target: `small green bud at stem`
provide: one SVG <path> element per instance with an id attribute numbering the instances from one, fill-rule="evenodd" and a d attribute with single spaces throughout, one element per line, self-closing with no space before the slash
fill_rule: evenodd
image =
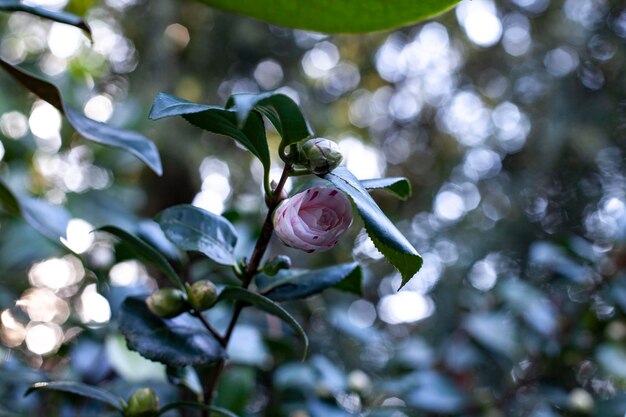
<path id="1" fill-rule="evenodd" d="M 172 318 L 177 316 L 188 310 L 188 306 L 186 294 L 177 289 L 171 288 L 166 288 L 157 291 L 147 298 L 146 302 L 151 312 L 160 317 L 165 318 Z"/>
<path id="2" fill-rule="evenodd" d="M 140 388 L 134 392 L 128 400 L 128 404 L 124 410 L 124 417 L 153 417 L 158 415 L 159 405 L 159 399 L 155 392 L 150 388 Z"/>
<path id="3" fill-rule="evenodd" d="M 312 173 L 320 175 L 328 173 L 335 169 L 342 162 L 343 157 L 337 144 L 330 140 L 322 138 L 317 138 L 306 141 L 302 146 L 302 153 L 305 160 L 301 161 Z"/>
<path id="4" fill-rule="evenodd" d="M 217 299 L 217 290 L 215 285 L 210 280 L 203 280 L 195 282 L 191 285 L 186 285 L 189 302 L 194 309 L 198 312 L 206 310 L 213 306 Z"/>
<path id="5" fill-rule="evenodd" d="M 291 260 L 288 256 L 280 255 L 275 257 L 265 264 L 263 268 L 263 272 L 268 275 L 273 276 L 277 274 L 279 270 L 284 269 L 289 269 L 291 266 Z"/>

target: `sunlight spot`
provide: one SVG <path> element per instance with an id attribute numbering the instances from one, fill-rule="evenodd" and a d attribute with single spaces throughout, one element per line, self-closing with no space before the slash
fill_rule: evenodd
<path id="1" fill-rule="evenodd" d="M 384 296 L 381 300 L 378 305 L 379 314 L 384 321 L 390 324 L 408 323 L 418 321 L 429 317 L 434 311 L 434 303 L 430 298 L 414 291 L 400 291 L 402 292 Z"/>
<path id="2" fill-rule="evenodd" d="M 456 12 L 457 18 L 471 41 L 480 46 L 487 47 L 494 45 L 499 41 L 502 34 L 502 23 L 498 17 L 496 8 L 492 1 L 488 0 L 473 0 L 464 2 L 457 7 Z"/>
<path id="3" fill-rule="evenodd" d="M 491 289 L 495 286 L 498 277 L 495 263 L 493 257 L 488 257 L 483 260 L 476 262 L 472 267 L 469 273 L 469 280 L 472 286 L 481 291 L 487 291 Z"/>
<path id="4" fill-rule="evenodd" d="M 33 265 L 28 274 L 31 285 L 38 287 L 47 287 L 54 291 L 74 284 L 80 281 L 84 275 L 84 270 L 79 260 L 69 255 L 62 258 L 51 258 Z"/>
<path id="5" fill-rule="evenodd" d="M 148 277 L 146 269 L 141 263 L 135 260 L 128 260 L 115 264 L 111 269 L 109 273 L 109 278 L 112 285 L 119 286 L 129 286 L 138 284 L 147 281 Z"/>
<path id="6" fill-rule="evenodd" d="M 357 300 L 351 304 L 348 310 L 348 317 L 351 323 L 355 326 L 359 328 L 367 328 L 373 325 L 376 319 L 377 315 L 376 310 L 373 304 L 368 301 L 364 300 Z"/>
<path id="7" fill-rule="evenodd" d="M 183 49 L 187 46 L 190 40 L 190 35 L 188 29 L 184 26 L 178 23 L 168 25 L 164 33 L 166 37 L 172 41 L 178 48 Z"/>
<path id="8" fill-rule="evenodd" d="M 61 328 L 57 324 L 51 323 L 45 323 L 35 324 L 31 322 L 27 327 L 25 340 L 28 348 L 32 353 L 43 355 L 51 352 L 57 349 L 60 345 L 62 341 L 63 335 Z"/>
<path id="9" fill-rule="evenodd" d="M 111 117 L 114 109 L 112 100 L 108 97 L 103 95 L 93 96 L 84 106 L 84 111 L 86 116 L 92 119 L 100 122 L 104 122 L 108 121 Z"/>
<path id="10" fill-rule="evenodd" d="M 444 220 L 454 221 L 460 219 L 465 213 L 465 206 L 463 198 L 461 195 L 454 191 L 446 190 L 448 191 L 443 191 L 437 194 L 434 205 L 434 211 L 437 216 Z"/>
<path id="11" fill-rule="evenodd" d="M 28 132 L 28 121 L 26 117 L 21 113 L 17 111 L 13 111 L 3 114 L 0 118 L 0 130 L 5 137 L 12 139 L 19 139 L 25 136 Z"/>
<path id="12" fill-rule="evenodd" d="M 53 23 L 48 36 L 48 45 L 52 53 L 59 58 L 69 58 L 76 54 L 84 41 L 82 30 L 73 26 L 59 23 Z"/>
<path id="13" fill-rule="evenodd" d="M 54 322 L 58 324 L 64 323 L 68 318 L 70 314 L 69 306 L 66 301 L 54 294 L 52 290 L 45 288 L 29 288 L 16 303 L 17 306 L 25 309 L 30 319 L 37 322 Z"/>
<path id="14" fill-rule="evenodd" d="M 385 161 L 383 157 L 377 149 L 371 146 L 365 144 L 360 140 L 354 137 L 348 137 L 338 142 L 341 151 L 344 156 L 346 166 L 358 179 L 377 178 L 383 176 L 385 169 Z"/>
<path id="15" fill-rule="evenodd" d="M 107 300 L 101 295 L 97 291 L 95 284 L 90 284 L 85 287 L 80 297 L 81 307 L 79 314 L 83 322 L 87 323 L 91 322 L 98 323 L 104 323 L 109 321 L 111 314 L 110 306 Z"/>
<path id="16" fill-rule="evenodd" d="M 577 52 L 571 48 L 564 46 L 549 51 L 544 57 L 544 65 L 549 73 L 557 77 L 564 76 L 578 68 L 579 60 Z"/>
<path id="17" fill-rule="evenodd" d="M 26 335 L 26 331 L 24 325 L 15 319 L 15 318 L 9 309 L 5 309 L 0 315 L 0 339 L 4 345 L 10 348 L 12 347 L 16 347 L 22 344 Z"/>
<path id="18" fill-rule="evenodd" d="M 337 48 L 332 42 L 324 41 L 319 43 L 305 54 L 302 60 L 302 67 L 307 76 L 314 78 L 321 78 L 330 70 L 336 66 L 339 62 L 340 56 Z"/>
<path id="19" fill-rule="evenodd" d="M 253 74 L 255 79 L 261 88 L 268 90 L 273 89 L 279 86 L 283 79 L 284 74 L 281 66 L 278 62 L 271 60 L 265 60 L 259 63 L 255 69 Z"/>
<path id="20" fill-rule="evenodd" d="M 37 136 L 43 139 L 50 139 L 58 136 L 61 128 L 61 116 L 58 110 L 48 103 L 38 99 L 34 104 L 28 121 L 31 131 Z"/>
<path id="21" fill-rule="evenodd" d="M 61 238 L 61 242 L 68 248 L 77 254 L 81 254 L 87 251 L 91 246 L 94 240 L 94 234 L 92 233 L 94 226 L 84 220 L 77 218 L 69 220 L 66 231 L 66 238 Z"/>

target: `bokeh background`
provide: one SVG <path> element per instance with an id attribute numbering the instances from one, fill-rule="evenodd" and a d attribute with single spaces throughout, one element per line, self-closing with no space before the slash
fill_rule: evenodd
<path id="1" fill-rule="evenodd" d="M 422 24 L 391 32 L 332 36 L 281 28 L 211 9 L 193 1 L 101 0 L 37 0 L 32 3 L 82 14 L 93 29 L 93 44 L 78 29 L 19 13 L 0 14 L 0 56 L 59 84 L 66 98 L 92 118 L 140 131 L 157 143 L 164 163 L 164 177 L 157 177 L 131 155 L 90 143 L 79 137 L 54 108 L 29 94 L 5 74 L 0 72 L 0 175 L 12 188 L 66 206 L 72 215 L 64 246 L 48 241 L 20 219 L 0 215 L 0 416 L 105 415 L 97 404 L 50 395 L 22 397 L 27 386 L 36 381 L 69 379 L 97 385 L 126 396 L 136 387 L 153 386 L 165 401 L 190 396 L 169 383 L 165 368 L 128 351 L 116 329 L 115 310 L 125 295 L 150 291 L 166 283 L 157 272 L 115 250 L 113 242 L 89 231 L 112 223 L 149 239 L 196 279 L 208 277 L 222 284 L 234 279 L 230 272 L 199 258 L 187 259 L 167 244 L 150 218 L 172 204 L 191 203 L 230 218 L 243 236 L 237 250 L 248 255 L 264 215 L 260 164 L 231 141 L 202 132 L 181 120 L 148 121 L 152 99 L 162 90 L 196 102 L 223 105 L 230 94 L 278 89 L 298 101 L 317 135 L 337 140 L 356 177 L 405 176 L 411 180 L 414 195 L 404 203 L 381 191 L 373 196 L 424 257 L 424 267 L 400 293 L 400 279 L 356 223 L 333 251 L 304 256 L 273 241 L 270 252 L 291 254 L 295 267 L 323 266 L 355 259 L 365 264 L 365 298 L 333 292 L 286 306 L 302 321 L 313 343 L 308 361 L 299 362 L 300 343 L 273 318 L 245 313 L 231 346 L 232 362 L 219 388 L 218 403 L 246 416 L 337 417 L 352 415 L 403 417 L 424 416 L 624 416 L 626 412 L 626 169 L 624 158 L 626 112 L 626 5 L 611 0 L 463 0 L 456 9 Z M 228 319 L 228 308 L 215 308 L 210 317 L 218 326 Z M 275 147 L 280 139 L 270 130 L 269 139 Z M 282 169 L 275 154 L 275 178 Z"/>

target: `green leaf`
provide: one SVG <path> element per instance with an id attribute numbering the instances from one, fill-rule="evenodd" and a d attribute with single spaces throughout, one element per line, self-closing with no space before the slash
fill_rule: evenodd
<path id="1" fill-rule="evenodd" d="M 131 153 L 148 165 L 157 175 L 162 175 L 162 166 L 158 151 L 153 142 L 141 134 L 110 125 L 95 121 L 87 117 L 81 112 L 64 103 L 61 94 L 55 85 L 22 70 L 0 59 L 0 66 L 26 88 L 65 114 L 72 127 L 83 137 L 93 142 L 123 149 Z"/>
<path id="2" fill-rule="evenodd" d="M 2 180 L 0 180 L 0 202 L 5 210 L 9 213 L 13 215 L 22 217 L 28 224 L 40 233 L 53 241 L 58 242 L 60 238 L 64 238 L 66 235 L 67 226 L 71 217 L 64 207 L 55 205 L 42 200 L 27 196 L 18 196 L 10 190 Z"/>
<path id="3" fill-rule="evenodd" d="M 23 396 L 27 396 L 36 391 L 56 391 L 70 393 L 105 403 L 122 412 L 125 403 L 123 399 L 104 390 L 97 387 L 92 386 L 76 382 L 68 381 L 58 381 L 54 382 L 42 382 L 36 383 L 29 387 Z"/>
<path id="4" fill-rule="evenodd" d="M 390 177 L 388 178 L 380 178 L 376 179 L 360 180 L 361 185 L 366 189 L 370 190 L 377 189 L 384 189 L 394 194 L 395 196 L 404 201 L 408 199 L 412 193 L 411 185 L 407 178 L 401 177 Z"/>
<path id="5" fill-rule="evenodd" d="M 11 190 L 6 186 L 2 180 L 0 180 L 0 202 L 5 211 L 15 216 L 21 216 L 21 210 L 20 205 L 18 200 Z"/>
<path id="6" fill-rule="evenodd" d="M 402 277 L 401 288 L 420 270 L 423 260 L 416 250 L 381 210 L 353 174 L 344 167 L 340 167 L 323 177 L 350 197 L 362 218 L 367 232 L 376 247 L 385 257 L 400 273 Z"/>
<path id="7" fill-rule="evenodd" d="M 124 245 L 140 260 L 153 265 L 165 273 L 175 285 L 184 290 L 184 286 L 180 278 L 169 263 L 166 258 L 149 244 L 127 232 L 115 226 L 105 226 L 95 230 L 109 233 L 119 238 Z"/>
<path id="8" fill-rule="evenodd" d="M 208 5 L 226 11 L 242 14 L 281 26 L 327 33 L 362 33 L 394 28 L 415 23 L 434 16 L 454 6 L 460 0 L 344 0 L 340 1 L 332 0 L 309 0 L 305 1 L 277 0 L 236 1 L 228 0 L 199 0 Z"/>
<path id="9" fill-rule="evenodd" d="M 212 335 L 199 325 L 199 321 L 188 314 L 184 314 L 172 319 L 163 319 L 153 314 L 148 308 L 144 298 L 127 297 L 121 305 L 118 315 L 119 330 L 126 339 L 129 349 L 136 351 L 146 358 L 155 361 L 174 367 L 181 367 L 189 365 L 201 365 L 216 362 L 226 357 L 226 353 L 221 345 Z"/>
<path id="10" fill-rule="evenodd" d="M 239 287 L 225 287 L 218 297 L 218 302 L 222 300 L 236 300 L 251 304 L 256 307 L 268 313 L 276 316 L 280 318 L 292 327 L 299 336 L 301 336 L 305 344 L 305 346 L 303 358 L 306 357 L 309 343 L 308 338 L 303 329 L 293 316 L 282 307 L 266 297 L 243 288 Z"/>
<path id="11" fill-rule="evenodd" d="M 269 298 L 275 301 L 282 301 L 303 298 L 319 293 L 328 288 L 334 286 L 349 292 L 361 295 L 362 272 L 359 263 L 346 263 L 314 270 L 303 270 L 297 269 L 281 270 L 274 276 L 270 276 L 263 274 L 256 275 L 256 283 L 262 293 Z"/>
<path id="12" fill-rule="evenodd" d="M 291 144 L 296 143 L 312 135 L 307 122 L 300 110 L 299 106 L 290 98 L 283 94 L 271 92 L 256 94 L 236 94 L 231 96 L 228 101 L 226 107 L 229 108 L 234 107 L 237 113 L 238 126 L 244 126 L 252 111 L 256 110 L 268 118 L 283 139 L 283 146 L 287 146 Z"/>
<path id="13" fill-rule="evenodd" d="M 234 255 L 234 250 L 237 240 L 237 234 L 232 224 L 224 218 L 192 205 L 179 205 L 163 210 L 155 219 L 167 237 L 171 241 L 180 249 L 197 251 L 202 253 L 219 264 L 231 266 L 236 264 L 236 259 Z"/>
<path id="14" fill-rule="evenodd" d="M 162 415 L 166 413 L 171 410 L 181 408 L 195 408 L 210 411 L 214 413 L 228 417 L 238 417 L 236 414 L 224 408 L 206 405 L 201 403 L 181 401 L 168 404 L 163 407 L 159 410 L 158 415 Z"/>
<path id="15" fill-rule="evenodd" d="M 13 12 L 23 12 L 31 14 L 50 20 L 75 26 L 85 31 L 91 36 L 91 30 L 87 24 L 78 16 L 69 13 L 53 11 L 38 7 L 25 4 L 18 0 L 0 0 L 0 11 Z"/>
<path id="16" fill-rule="evenodd" d="M 214 106 L 196 104 L 165 93 L 160 93 L 155 100 L 149 116 L 152 120 L 175 116 L 181 116 L 190 123 L 197 127 L 216 134 L 229 137 L 237 141 L 259 159 L 267 171 L 270 166 L 270 156 L 263 121 L 259 114 L 253 113 L 247 118 L 244 126 L 240 129 L 236 111 Z"/>
<path id="17" fill-rule="evenodd" d="M 195 369 L 190 366 L 180 368 L 178 367 L 167 367 L 166 372 L 168 380 L 171 384 L 181 387 L 184 387 L 201 398 L 203 391 L 201 382 Z"/>

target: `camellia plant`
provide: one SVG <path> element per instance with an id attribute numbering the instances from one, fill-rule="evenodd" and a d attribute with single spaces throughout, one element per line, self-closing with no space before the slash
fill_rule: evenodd
<path id="1" fill-rule="evenodd" d="M 290 258 L 282 254 L 267 260 L 264 255 L 274 232 L 285 245 L 310 253 L 330 250 L 353 223 L 353 210 L 360 215 L 366 230 L 376 247 L 401 274 L 403 286 L 421 268 L 422 259 L 413 247 L 370 197 L 368 189 L 387 189 L 403 199 L 411 193 L 406 178 L 384 178 L 361 181 L 340 164 L 343 158 L 337 145 L 328 139 L 314 138 L 297 104 L 286 95 L 274 92 L 259 94 L 240 94 L 231 96 L 225 107 L 195 104 L 167 94 L 160 94 L 155 101 L 150 116 L 153 120 L 179 115 L 201 129 L 232 138 L 258 158 L 263 167 L 263 191 L 268 213 L 249 258 L 237 259 L 235 249 L 238 238 L 235 227 L 225 218 L 191 205 L 178 205 L 162 211 L 155 218 L 164 235 L 182 251 L 199 252 L 217 264 L 232 270 L 240 284 L 218 287 L 208 279 L 191 282 L 191 278 L 176 271 L 162 252 L 150 243 L 116 226 L 102 226 L 97 232 L 113 235 L 130 256 L 152 265 L 168 277 L 172 286 L 160 289 L 150 295 L 128 297 L 122 304 L 117 317 L 120 331 L 126 339 L 128 347 L 150 360 L 163 363 L 171 370 L 192 367 L 200 373 L 199 380 L 206 381 L 195 402 L 178 402 L 162 405 L 150 388 L 139 389 L 126 401 L 98 388 L 71 382 L 43 382 L 34 385 L 31 390 L 57 390 L 83 395 L 109 404 L 126 416 L 158 416 L 174 408 L 189 407 L 231 416 L 232 412 L 212 405 L 217 384 L 228 360 L 227 350 L 241 314 L 245 308 L 255 308 L 282 319 L 303 340 L 303 357 L 308 349 L 308 338 L 298 322 L 279 302 L 306 298 L 332 287 L 360 295 L 362 276 L 360 264 L 354 262 L 328 266 L 315 270 L 292 269 Z M 272 124 L 282 139 L 277 150 L 284 166 L 277 183 L 270 178 L 270 154 L 264 118 Z M 232 303 L 232 312 L 227 327 L 219 328 L 204 313 L 219 303 Z M 300 191 L 289 197 L 284 190 L 289 177 L 306 179 L 308 175 L 312 180 L 301 184 Z"/>
<path id="2" fill-rule="evenodd" d="M 303 327 L 280 303 L 310 297 L 332 287 L 361 296 L 362 268 L 357 262 L 334 264 L 312 270 L 292 268 L 290 258 L 282 253 L 268 259 L 266 251 L 274 233 L 285 245 L 310 254 L 332 249 L 354 222 L 353 215 L 358 214 L 367 233 L 376 248 L 400 272 L 402 287 L 417 273 L 423 263 L 420 255 L 369 195 L 369 189 L 385 189 L 403 200 L 409 197 L 412 188 L 406 178 L 383 178 L 360 180 L 341 164 L 343 157 L 337 145 L 331 140 L 315 137 L 299 107 L 289 96 L 277 91 L 257 94 L 237 94 L 230 97 L 224 106 L 200 105 L 162 92 L 155 100 L 150 115 L 152 120 L 178 116 L 200 129 L 231 138 L 257 158 L 262 166 L 262 191 L 267 213 L 249 257 L 237 257 L 235 249 L 238 239 L 237 229 L 228 219 L 192 205 L 176 205 L 161 212 L 154 219 L 165 237 L 182 252 L 201 253 L 185 258 L 188 265 L 174 265 L 169 253 L 162 246 L 135 233 L 113 225 L 100 227 L 94 232 L 114 239 L 126 258 L 139 260 L 159 270 L 171 285 L 148 294 L 128 296 L 115 313 L 119 329 L 130 348 L 146 358 L 166 365 L 170 383 L 189 389 L 194 400 L 163 403 L 152 388 L 139 388 L 125 399 L 98 387 L 70 381 L 40 382 L 31 386 L 26 395 L 36 391 L 56 391 L 82 396 L 105 404 L 125 417 L 155 417 L 180 408 L 196 408 L 205 416 L 216 414 L 235 416 L 234 411 L 214 405 L 214 398 L 220 379 L 229 363 L 228 349 L 244 308 L 254 308 L 280 319 L 302 340 L 302 356 L 306 358 L 309 342 Z M 162 172 L 161 160 L 154 143 L 140 134 L 92 120 L 66 103 L 56 86 L 0 58 L 0 67 L 23 86 L 64 114 L 70 124 L 82 137 L 100 144 L 122 148 L 139 158 L 159 176 Z M 56 241 L 63 236 L 69 217 L 62 207 L 16 193 L 0 180 L 0 200 L 5 211 L 23 218 L 41 232 Z M 413 21 L 444 10 L 456 2 L 449 1 L 436 6 L 421 2 L 406 18 L 392 13 L 362 26 L 336 25 L 325 29 L 332 31 L 365 31 Z M 9 0 L 0 0 L 0 11 L 20 11 L 81 28 L 90 34 L 90 27 L 81 18 L 62 12 L 55 12 Z M 209 278 L 195 280 L 189 272 L 194 262 L 205 257 L 236 278 L 232 284 L 213 283 Z M 270 178 L 271 151 L 266 132 L 266 120 L 282 138 L 276 150 L 283 165 L 280 178 Z M 231 310 L 225 325 L 212 319 L 210 311 L 219 304 Z M 287 179 L 299 179 L 297 190 L 290 197 L 286 192 Z M 315 27 L 323 28 L 335 12 L 330 11 Z M 270 21 L 281 21 L 282 17 L 271 16 Z M 255 11 L 242 11 L 253 16 Z"/>
<path id="3" fill-rule="evenodd" d="M 250 258 L 237 259 L 234 253 L 238 237 L 235 228 L 227 219 L 191 205 L 180 205 L 168 208 L 154 218 L 165 236 L 182 251 L 199 252 L 214 262 L 232 270 L 241 285 L 218 288 L 209 280 L 191 281 L 190 277 L 179 274 L 156 246 L 116 226 L 102 226 L 97 232 L 111 234 L 132 257 L 156 267 L 170 280 L 172 287 L 162 288 L 150 295 L 129 297 L 122 304 L 116 319 L 129 347 L 148 359 L 165 364 L 171 372 L 180 372 L 190 365 L 209 377 L 200 376 L 206 383 L 195 402 L 175 402 L 162 406 L 154 391 L 148 388 L 139 389 L 126 400 L 96 387 L 68 381 L 36 383 L 27 393 L 42 390 L 61 391 L 80 395 L 106 403 L 128 417 L 157 416 L 175 408 L 189 407 L 231 416 L 231 411 L 211 405 L 219 378 L 227 363 L 227 349 L 241 313 L 245 307 L 253 307 L 280 318 L 302 338 L 304 357 L 308 348 L 308 339 L 302 327 L 278 302 L 307 298 L 331 287 L 361 295 L 362 268 L 355 262 L 332 265 L 316 270 L 291 269 L 291 260 L 282 254 L 266 261 L 264 255 L 274 232 L 288 246 L 310 253 L 330 250 L 353 222 L 353 205 L 375 246 L 401 274 L 403 286 L 421 268 L 422 260 L 419 254 L 370 197 L 368 189 L 387 189 L 404 200 L 411 194 L 410 183 L 404 178 L 384 178 L 359 181 L 347 168 L 339 166 L 343 158 L 336 143 L 326 139 L 314 138 L 297 104 L 288 96 L 278 93 L 232 95 L 224 107 L 195 104 L 167 94 L 160 94 L 155 101 L 150 116 L 154 120 L 177 115 L 207 131 L 232 138 L 258 158 L 263 167 L 263 192 L 267 207 L 267 214 Z M 63 109 L 75 128 L 96 141 L 128 149 L 159 173 L 161 168 L 160 159 L 148 139 L 134 133 L 95 122 L 64 106 L 54 85 L 0 61 L 15 78 L 47 100 Z M 23 218 L 53 239 L 62 235 L 69 216 L 63 209 L 29 197 L 17 195 L 0 182 L 0 193 L 5 209 Z M 264 117 L 271 123 L 282 138 L 277 150 L 284 167 L 277 183 L 270 179 L 270 151 L 266 135 Z M 222 302 L 232 304 L 232 315 L 227 326 L 221 330 L 204 315 L 205 311 Z M 303 184 L 302 190 L 289 198 L 285 191 L 287 178 L 312 176 L 313 181 Z"/>

